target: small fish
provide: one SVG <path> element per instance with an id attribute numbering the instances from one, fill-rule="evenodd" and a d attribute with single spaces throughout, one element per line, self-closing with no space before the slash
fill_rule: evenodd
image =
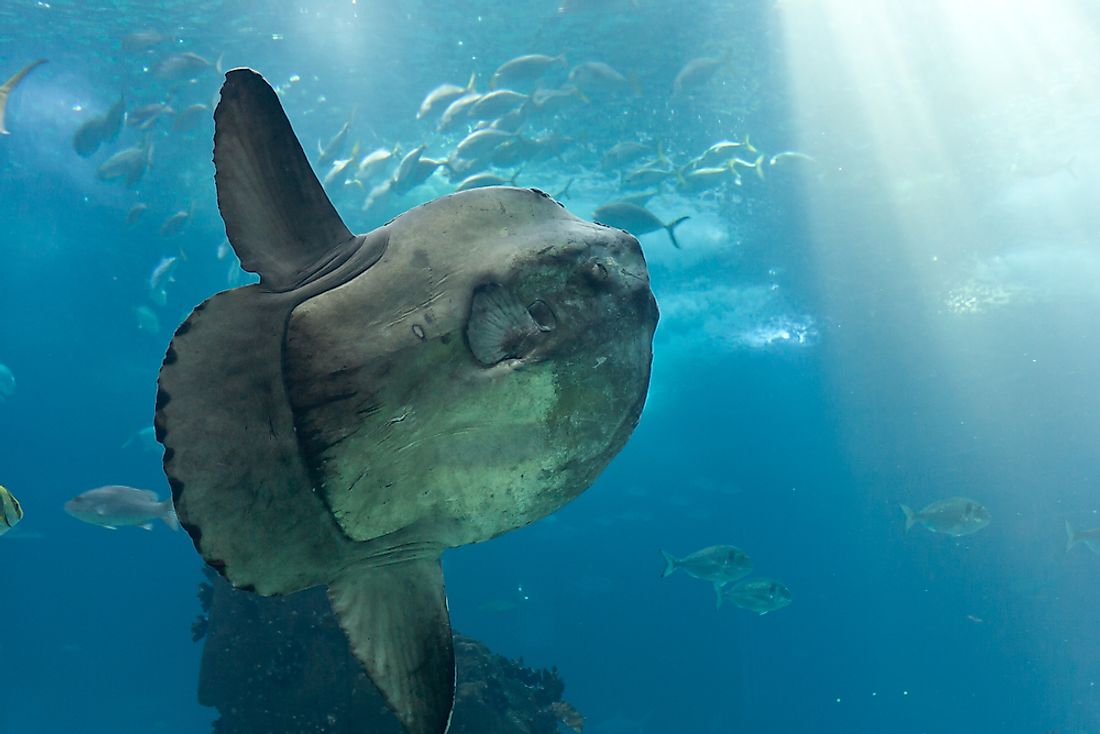
<path id="1" fill-rule="evenodd" d="M 100 180 L 107 181 L 121 178 L 127 186 L 132 187 L 140 180 L 152 162 L 153 145 L 130 147 L 114 154 L 100 165 L 97 169 L 96 175 Z"/>
<path id="2" fill-rule="evenodd" d="M 132 446 L 136 446 L 144 451 L 151 453 L 160 453 L 162 448 L 156 439 L 154 426 L 148 426 L 137 431 L 130 436 L 121 446 L 122 449 L 126 449 Z"/>
<path id="3" fill-rule="evenodd" d="M 569 74 L 568 80 L 586 95 L 591 97 L 595 93 L 613 93 L 632 87 L 637 94 L 637 85 L 605 62 L 585 62 L 573 67 Z"/>
<path id="4" fill-rule="evenodd" d="M 23 511 L 19 502 L 5 487 L 0 486 L 0 537 L 12 529 L 23 517 Z"/>
<path id="5" fill-rule="evenodd" d="M 489 85 L 490 89 L 497 89 L 503 87 L 521 87 L 525 88 L 532 86 L 554 66 L 559 65 L 566 69 L 567 65 L 564 54 L 553 56 L 541 54 L 528 54 L 511 59 L 500 66 L 494 73 L 490 79 Z"/>
<path id="6" fill-rule="evenodd" d="M 470 107 L 478 101 L 482 95 L 476 92 L 471 91 L 453 100 L 445 109 L 437 125 L 437 130 L 443 132 L 451 129 L 460 120 L 468 119 L 467 118 Z"/>
<path id="7" fill-rule="evenodd" d="M 166 41 L 170 37 L 152 30 L 144 30 L 131 33 L 123 36 L 120 41 L 120 46 L 123 51 L 131 53 L 141 52 L 149 50 Z"/>
<path id="8" fill-rule="evenodd" d="M 102 144 L 113 141 L 118 136 L 125 114 L 125 96 L 121 96 L 102 116 L 95 116 L 87 120 L 78 127 L 73 136 L 73 148 L 82 157 L 90 157 Z"/>
<path id="9" fill-rule="evenodd" d="M 449 83 L 440 85 L 429 92 L 422 102 L 417 112 L 416 119 L 422 119 L 431 114 L 434 110 L 445 109 L 453 101 L 466 94 L 473 92 L 476 79 L 476 72 L 471 74 L 467 85 L 463 87 Z"/>
<path id="10" fill-rule="evenodd" d="M 159 305 L 165 305 L 167 298 L 166 283 L 174 281 L 173 272 L 178 263 L 178 258 L 174 256 L 167 256 L 162 258 L 152 270 L 147 281 L 148 291 L 152 300 Z"/>
<path id="11" fill-rule="evenodd" d="M 5 365 L 0 362 L 0 403 L 13 396 L 16 390 L 16 381 L 13 372 Z"/>
<path id="12" fill-rule="evenodd" d="M 527 103 L 530 98 L 529 96 L 509 89 L 498 89 L 482 96 L 470 106 L 467 116 L 475 120 L 489 120 L 499 117 L 516 109 Z"/>
<path id="13" fill-rule="evenodd" d="M 202 103 L 197 103 L 188 106 L 176 113 L 172 120 L 171 129 L 174 132 L 183 132 L 191 130 L 195 128 L 203 121 L 207 119 L 213 119 L 210 115 L 210 106 Z"/>
<path id="14" fill-rule="evenodd" d="M 654 150 L 653 145 L 632 141 L 625 141 L 615 145 L 604 154 L 601 160 L 601 165 L 606 169 L 618 169 L 651 154 Z"/>
<path id="15" fill-rule="evenodd" d="M 617 201 L 602 206 L 596 209 L 592 217 L 599 223 L 627 231 L 636 236 L 646 234 L 663 229 L 667 232 L 674 247 L 680 250 L 680 246 L 674 234 L 674 229 L 691 216 L 683 216 L 667 224 L 662 222 L 651 212 L 643 206 L 622 201 Z"/>
<path id="16" fill-rule="evenodd" d="M 159 230 L 160 235 L 164 237 L 170 237 L 179 234 L 184 229 L 191 219 L 191 211 L 180 210 L 167 217 L 162 223 Z"/>
<path id="17" fill-rule="evenodd" d="M 359 143 L 356 141 L 349 156 L 344 159 L 338 159 L 332 162 L 330 169 L 326 174 L 323 180 L 324 186 L 334 188 L 340 186 L 346 181 L 359 154 Z"/>
<path id="18" fill-rule="evenodd" d="M 666 565 L 661 575 L 662 579 L 681 569 L 691 577 L 710 582 L 714 585 L 717 597 L 717 605 L 721 604 L 723 586 L 744 577 L 752 571 L 752 561 L 742 549 L 727 545 L 714 545 L 702 549 L 678 559 L 664 550 L 660 551 L 665 560 Z"/>
<path id="19" fill-rule="evenodd" d="M 443 162 L 421 157 L 427 146 L 422 145 L 411 151 L 404 157 L 399 165 L 398 169 L 390 180 L 390 186 L 388 190 L 400 195 L 404 195 L 427 180 Z"/>
<path id="20" fill-rule="evenodd" d="M 792 600 L 791 592 L 784 584 L 768 579 L 755 579 L 745 581 L 726 587 L 722 590 L 722 596 L 741 608 L 749 610 L 761 615 L 780 609 L 790 604 Z"/>
<path id="21" fill-rule="evenodd" d="M 474 132 L 465 137 L 455 148 L 451 155 L 451 159 L 478 160 L 492 155 L 495 150 L 505 142 L 513 138 L 515 134 L 489 128 L 485 128 Z"/>
<path id="22" fill-rule="evenodd" d="M 156 102 L 140 106 L 126 113 L 126 125 L 130 127 L 135 127 L 141 130 L 148 130 L 163 116 L 174 112 L 167 102 Z"/>
<path id="23" fill-rule="evenodd" d="M 697 168 L 679 175 L 679 185 L 682 189 L 693 192 L 699 192 L 715 188 L 737 176 L 736 172 L 731 170 L 731 166 L 724 166 Z"/>
<path id="24" fill-rule="evenodd" d="M 675 97 L 704 84 L 711 79 L 717 70 L 723 65 L 729 62 L 732 54 L 731 50 L 727 48 L 720 57 L 698 57 L 691 60 L 684 65 L 674 79 L 672 92 Z"/>
<path id="25" fill-rule="evenodd" d="M 1066 521 L 1065 525 L 1067 536 L 1066 552 L 1068 552 L 1076 545 L 1081 543 L 1094 553 L 1100 554 L 1100 527 L 1084 530 L 1075 530 L 1069 521 Z"/>
<path id="26" fill-rule="evenodd" d="M 0 135 L 7 135 L 11 133 L 5 128 L 5 111 L 9 96 L 16 86 L 34 69 L 42 64 L 47 63 L 48 59 L 39 59 L 29 64 L 16 73 L 0 86 Z"/>
<path id="27" fill-rule="evenodd" d="M 111 485 L 90 490 L 73 498 L 64 505 L 65 512 L 78 520 L 110 529 L 116 529 L 120 526 L 138 526 L 151 531 L 154 519 L 160 519 L 173 530 L 179 530 L 179 525 L 171 497 L 161 501 L 154 492 L 121 485 Z"/>
<path id="28" fill-rule="evenodd" d="M 783 151 L 772 156 L 769 160 L 769 166 L 776 166 L 780 161 L 787 160 L 804 160 L 810 162 L 816 162 L 812 156 L 798 151 Z"/>
<path id="29" fill-rule="evenodd" d="M 455 192 L 465 191 L 471 189 L 492 186 L 513 186 L 522 169 L 518 169 L 510 178 L 506 179 L 496 174 L 488 172 L 479 173 L 468 177 L 459 183 L 455 188 Z"/>
<path id="30" fill-rule="evenodd" d="M 322 146 L 318 144 L 318 167 L 326 167 L 335 161 L 342 152 L 354 117 L 354 112 L 340 129 L 329 141 L 327 145 Z"/>
<path id="31" fill-rule="evenodd" d="M 141 202 L 137 202 L 128 210 L 125 221 L 128 226 L 134 224 L 149 208 L 147 204 Z"/>
<path id="32" fill-rule="evenodd" d="M 986 527 L 990 521 L 988 509 L 971 499 L 963 497 L 953 497 L 933 502 L 918 512 L 913 511 L 909 506 L 902 504 L 901 508 L 905 516 L 907 533 L 918 522 L 931 531 L 956 537 L 972 534 Z"/>
<path id="33" fill-rule="evenodd" d="M 633 188 L 654 186 L 676 175 L 676 170 L 656 165 L 646 165 L 622 174 L 621 179 L 622 188 Z"/>
<path id="34" fill-rule="evenodd" d="M 199 73 L 213 66 L 212 62 L 193 52 L 184 52 L 171 55 L 163 59 L 155 66 L 155 74 L 162 79 L 169 80 L 179 80 L 187 78 L 194 78 Z"/>
<path id="35" fill-rule="evenodd" d="M 717 166 L 727 164 L 731 158 L 735 157 L 745 145 L 746 143 L 724 139 L 711 145 L 702 154 L 688 163 L 689 167 L 696 168 Z"/>
<path id="36" fill-rule="evenodd" d="M 157 334 L 160 330 L 160 326 L 159 319 L 153 311 L 147 306 L 141 305 L 134 309 L 138 330 L 153 334 Z"/>
<path id="37" fill-rule="evenodd" d="M 380 147 L 365 155 L 359 164 L 356 173 L 356 178 L 365 182 L 386 170 L 396 157 L 399 149 L 396 145 L 392 148 Z"/>
<path id="38" fill-rule="evenodd" d="M 755 161 L 747 161 L 738 157 L 733 159 L 730 163 L 730 169 L 736 173 L 736 166 L 740 166 L 754 170 L 758 178 L 764 180 L 763 163 L 765 156 L 761 154 L 757 157 Z"/>
<path id="39" fill-rule="evenodd" d="M 572 105 L 578 100 L 585 103 L 590 103 L 589 98 L 575 85 L 568 84 L 556 89 L 538 88 L 531 94 L 530 101 L 531 107 L 535 112 L 546 115 L 554 114 Z"/>

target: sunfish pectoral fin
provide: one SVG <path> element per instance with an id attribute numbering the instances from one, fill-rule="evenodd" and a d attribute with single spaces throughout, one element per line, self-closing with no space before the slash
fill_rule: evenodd
<path id="1" fill-rule="evenodd" d="M 345 571 L 329 585 L 328 593 L 333 610 L 348 637 L 354 654 L 364 665 L 368 674 L 409 734 L 443 734 L 448 727 L 454 698 L 455 674 L 454 649 L 440 561 L 437 557 L 404 561 L 378 567 L 358 566 Z"/>
<path id="2" fill-rule="evenodd" d="M 273 89 L 261 75 L 250 69 L 240 68 L 228 71 L 215 114 L 215 176 L 219 208 L 225 222 L 227 235 L 244 269 L 259 274 L 263 288 L 279 291 L 292 289 L 346 260 L 361 242 L 347 229 L 319 183 Z"/>

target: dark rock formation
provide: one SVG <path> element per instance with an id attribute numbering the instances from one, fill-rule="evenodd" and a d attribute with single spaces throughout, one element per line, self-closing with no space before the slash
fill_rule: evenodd
<path id="1" fill-rule="evenodd" d="M 212 729 L 217 734 L 403 734 L 399 725 L 351 653 L 347 641 L 331 613 L 324 590 L 315 589 L 280 598 L 265 598 L 251 593 L 235 591 L 221 578 L 208 572 L 208 581 L 198 589 L 204 613 L 192 628 L 195 638 L 205 637 L 198 694 L 200 704 L 218 709 L 220 716 Z M 456 704 L 449 734 L 556 734 L 559 721 L 579 731 L 584 720 L 561 697 L 564 686 L 556 671 L 533 670 L 494 654 L 473 639 L 456 636 L 457 679 Z"/>

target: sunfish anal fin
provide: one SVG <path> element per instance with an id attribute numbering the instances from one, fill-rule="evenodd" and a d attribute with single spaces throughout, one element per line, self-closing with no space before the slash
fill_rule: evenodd
<path id="1" fill-rule="evenodd" d="M 4 122 L 6 106 L 9 95 L 15 87 L 22 79 L 34 69 L 40 65 L 46 63 L 48 59 L 39 59 L 25 66 L 0 86 L 0 135 L 5 135 L 10 134 L 6 128 Z"/>
<path id="2" fill-rule="evenodd" d="M 311 167 L 272 87 L 252 69 L 241 68 L 228 71 L 215 114 L 214 162 L 218 204 L 226 226 L 227 235 L 244 269 L 259 274 L 261 286 L 272 291 L 291 290 L 346 262 L 362 241 L 348 230 L 325 193 Z"/>
<path id="3" fill-rule="evenodd" d="M 455 667 L 453 642 L 440 562 L 437 557 L 397 562 L 382 566 L 358 566 L 345 571 L 329 586 L 328 593 L 334 613 L 349 639 L 353 653 L 364 665 L 368 674 L 409 734 L 443 734 L 448 728 L 454 699 Z"/>

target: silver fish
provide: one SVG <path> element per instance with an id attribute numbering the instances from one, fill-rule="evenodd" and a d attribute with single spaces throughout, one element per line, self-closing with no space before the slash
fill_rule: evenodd
<path id="1" fill-rule="evenodd" d="M 907 533 L 915 524 L 921 524 L 931 531 L 956 537 L 972 534 L 985 528 L 990 523 L 990 515 L 985 507 L 973 500 L 965 497 L 952 497 L 931 503 L 917 513 L 906 505 L 902 503 L 901 508 L 905 516 Z"/>
<path id="2" fill-rule="evenodd" d="M 482 95 L 476 92 L 469 92 L 454 100 L 447 106 L 443 113 L 437 126 L 437 128 L 441 133 L 448 130 L 455 126 L 458 121 L 467 119 L 470 107 L 478 101 Z"/>
<path id="3" fill-rule="evenodd" d="M 749 574 L 752 570 L 752 562 L 748 555 L 739 548 L 727 545 L 713 545 L 694 552 L 682 558 L 678 558 L 663 550 L 660 551 L 665 559 L 666 565 L 661 575 L 662 579 L 681 569 L 689 575 L 700 580 L 708 581 L 714 585 L 717 598 L 717 606 L 721 605 L 724 586 Z"/>
<path id="4" fill-rule="evenodd" d="M 163 221 L 159 230 L 160 236 L 169 237 L 179 234 L 184 229 L 191 219 L 191 215 L 190 211 L 181 210 L 172 214 Z"/>
<path id="5" fill-rule="evenodd" d="M 673 245 L 679 250 L 680 246 L 674 235 L 674 229 L 683 222 L 691 217 L 683 216 L 669 223 L 664 223 L 651 212 L 643 206 L 623 201 L 617 201 L 602 206 L 596 209 L 593 215 L 594 219 L 603 224 L 625 230 L 636 236 L 650 233 L 662 229 L 666 230 Z"/>
<path id="6" fill-rule="evenodd" d="M 64 506 L 65 512 L 78 520 L 110 529 L 116 529 L 120 526 L 138 526 L 151 531 L 154 519 L 160 519 L 173 530 L 179 530 L 179 525 L 171 497 L 161 501 L 154 492 L 121 485 L 110 485 L 88 491 L 69 500 Z"/>
<path id="7" fill-rule="evenodd" d="M 684 65 L 675 78 L 673 85 L 673 96 L 679 95 L 704 84 L 711 79 L 719 68 L 730 61 L 732 53 L 728 48 L 720 57 L 698 57 L 691 60 Z"/>
<path id="8" fill-rule="evenodd" d="M 87 120 L 78 127 L 73 138 L 73 146 L 78 155 L 86 158 L 90 156 L 104 143 L 113 141 L 118 136 L 125 114 L 125 98 L 121 95 L 107 112 L 100 116 L 95 116 Z"/>
<path id="9" fill-rule="evenodd" d="M 476 79 L 476 72 L 471 74 L 468 84 L 464 87 L 448 83 L 439 85 L 428 93 L 422 102 L 417 112 L 416 119 L 422 119 L 439 109 L 445 109 L 453 101 L 466 94 L 473 92 Z"/>
<path id="10" fill-rule="evenodd" d="M 530 96 L 508 89 L 499 89 L 483 95 L 470 106 L 468 113 L 469 117 L 476 120 L 489 120 L 499 117 L 519 108 L 530 100 Z"/>
<path id="11" fill-rule="evenodd" d="M 792 595 L 788 587 L 778 582 L 768 579 L 751 579 L 722 588 L 722 600 L 729 600 L 737 606 L 763 615 L 789 605 L 792 600 Z"/>
<path id="12" fill-rule="evenodd" d="M 343 125 L 340 129 L 330 140 L 327 145 L 322 146 L 318 146 L 319 151 L 318 162 L 318 166 L 326 166 L 334 162 L 341 153 L 345 144 L 354 115 L 354 113 Z"/>
<path id="13" fill-rule="evenodd" d="M 157 334 L 160 330 L 160 324 L 159 319 L 154 311 L 147 306 L 143 305 L 134 308 L 134 313 L 136 320 L 138 330 L 146 332 L 150 334 Z"/>
<path id="14" fill-rule="evenodd" d="M 1069 552 L 1076 544 L 1083 544 L 1094 553 L 1100 554 L 1100 527 L 1084 530 L 1075 530 L 1069 521 L 1066 521 L 1065 526 L 1067 534 L 1067 540 L 1066 551 Z"/>
<path id="15" fill-rule="evenodd" d="M 632 87 L 637 92 L 636 86 L 622 74 L 609 65 L 603 62 L 584 62 L 574 67 L 570 72 L 568 78 L 570 82 L 584 93 L 589 96 L 595 93 L 615 93 Z"/>
<path id="16" fill-rule="evenodd" d="M 198 54 L 191 52 L 182 52 L 165 57 L 155 66 L 155 74 L 162 79 L 169 80 L 179 80 L 194 77 L 209 68 L 213 67 L 213 63 Z"/>
<path id="17" fill-rule="evenodd" d="M 642 143 L 634 141 L 625 141 L 615 145 L 605 153 L 601 160 L 601 165 L 606 169 L 616 169 L 636 161 L 652 153 L 654 149 L 652 145 Z"/>
<path id="18" fill-rule="evenodd" d="M 494 73 L 490 79 L 489 85 L 490 89 L 497 89 L 503 87 L 527 87 L 532 86 L 554 66 L 559 65 L 564 68 L 567 66 L 564 54 L 553 56 L 541 54 L 528 54 L 511 59 L 500 66 Z"/>
<path id="19" fill-rule="evenodd" d="M 153 145 L 130 147 L 114 154 L 100 165 L 97 169 L 96 175 L 100 180 L 107 181 L 121 178 L 127 186 L 133 186 L 140 180 L 152 162 Z"/>

